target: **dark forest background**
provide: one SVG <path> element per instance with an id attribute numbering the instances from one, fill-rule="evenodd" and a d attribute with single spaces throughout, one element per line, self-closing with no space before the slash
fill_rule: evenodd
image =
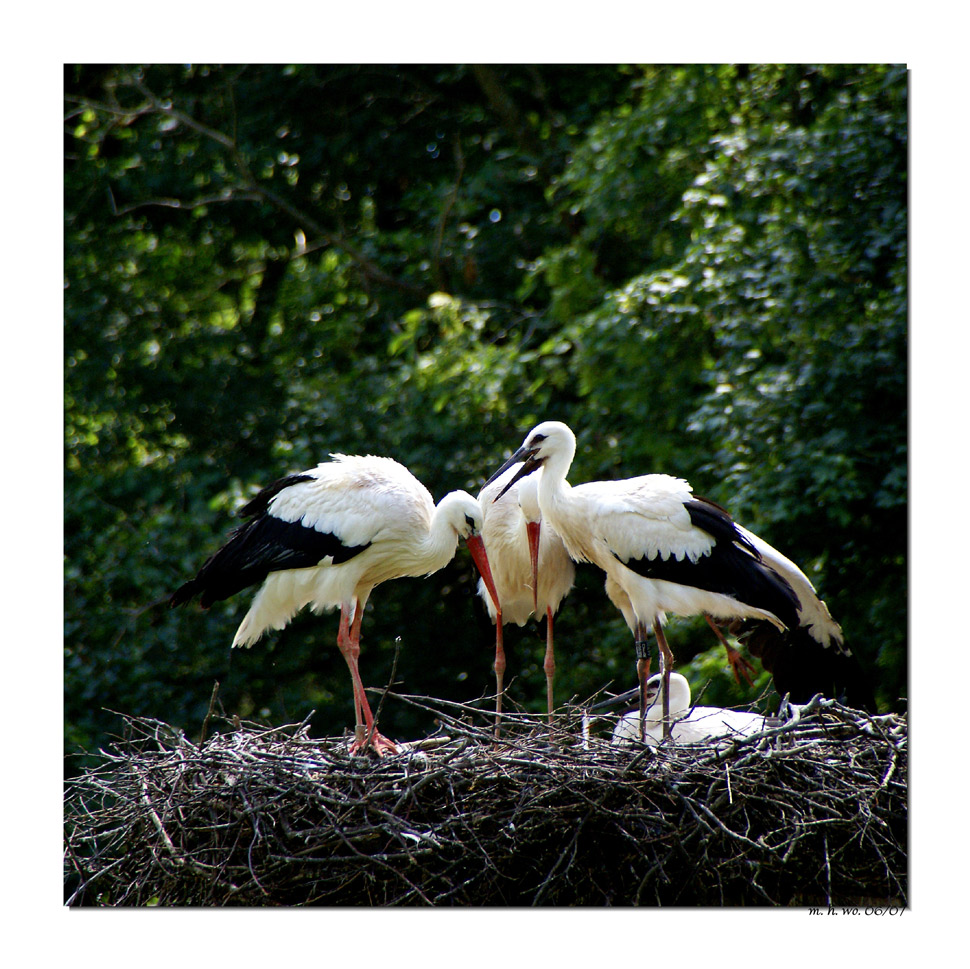
<path id="1" fill-rule="evenodd" d="M 680 475 L 802 566 L 843 626 L 847 641 L 873 674 L 881 707 L 896 707 L 907 692 L 907 71 L 897 65 L 816 66 L 68 66 L 65 75 L 65 740 L 67 753 L 96 749 L 119 724 L 115 711 L 161 719 L 197 734 L 216 679 L 224 712 L 277 724 L 313 715 L 315 734 L 336 733 L 353 723 L 349 677 L 336 645 L 336 616 L 305 616 L 245 652 L 228 649 L 249 597 L 170 612 L 163 601 L 223 541 L 238 506 L 262 485 L 340 452 L 389 454 L 409 467 L 438 498 L 456 487 L 473 492 L 538 419 L 564 419 L 580 439 L 572 482 L 661 471 Z M 491 691 L 493 635 L 463 549 L 448 568 L 427 579 L 401 579 L 376 590 L 363 625 L 362 675 L 369 687 L 387 684 L 398 640 L 397 690 L 466 701 Z M 603 593 L 601 575 L 586 565 L 557 619 L 557 700 L 633 685 L 630 633 Z M 673 620 L 669 643 L 706 702 L 741 704 L 761 691 L 736 687 L 704 621 Z M 510 699 L 535 712 L 544 709 L 541 625 L 508 630 Z M 433 726 L 407 706 L 387 701 L 381 721 L 386 735 L 405 740 Z"/>

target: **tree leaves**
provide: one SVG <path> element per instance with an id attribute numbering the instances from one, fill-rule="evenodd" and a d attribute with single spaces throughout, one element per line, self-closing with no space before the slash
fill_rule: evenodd
<path id="1" fill-rule="evenodd" d="M 269 480 L 313 465 L 332 451 L 390 454 L 409 466 L 438 497 L 457 486 L 473 491 L 537 419 L 566 419 L 580 438 L 572 480 L 661 471 L 682 475 L 800 563 L 819 587 L 857 652 L 879 666 L 884 701 L 905 692 L 906 322 L 906 71 L 896 66 L 689 65 L 677 67 L 168 66 L 68 68 L 66 86 L 65 334 L 67 718 L 71 746 L 99 744 L 111 721 L 101 707 L 198 725 L 217 675 L 227 709 L 279 719 L 317 707 L 316 730 L 334 731 L 351 721 L 350 694 L 331 619 L 303 618 L 245 655 L 226 649 L 245 602 L 179 615 L 152 606 L 197 569 L 233 523 L 232 510 Z M 397 635 L 406 637 L 397 669 L 408 689 L 462 700 L 490 688 L 491 627 L 474 597 L 473 570 L 462 554 L 438 576 L 382 586 L 364 623 L 364 680 L 376 686 L 387 677 Z M 601 579 L 584 575 L 559 615 L 557 696 L 586 695 L 616 675 L 633 678 L 626 631 L 603 596 Z M 532 629 L 507 636 L 514 695 L 536 710 L 545 702 Z M 684 624 L 670 640 L 684 660 L 711 644 L 703 625 Z M 400 735 L 426 728 L 407 711 L 393 711 Z"/>

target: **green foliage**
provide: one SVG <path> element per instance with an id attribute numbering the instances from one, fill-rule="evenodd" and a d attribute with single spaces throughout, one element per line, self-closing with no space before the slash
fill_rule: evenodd
<path id="1" fill-rule="evenodd" d="M 316 730 L 335 732 L 352 721 L 348 676 L 334 644 L 336 618 L 303 617 L 247 652 L 227 649 L 247 598 L 170 613 L 163 601 L 220 544 L 236 507 L 262 484 L 340 451 L 389 454 L 408 465 L 437 496 L 459 486 L 473 491 L 536 419 L 566 419 L 580 436 L 573 480 L 661 471 L 682 475 L 806 568 L 863 659 L 878 670 L 883 703 L 905 695 L 906 377 L 906 73 L 892 66 L 477 67 L 365 66 L 192 66 L 68 68 L 65 177 L 66 723 L 68 750 L 101 745 L 117 711 L 200 727 L 215 678 L 227 712 L 277 721 L 317 709 Z M 392 582 L 377 590 L 364 625 L 363 676 L 371 686 L 388 682 L 398 636 L 397 676 L 403 690 L 465 700 L 491 689 L 492 629 L 474 595 L 474 572 L 464 552 L 431 579 Z M 633 677 L 628 632 L 602 595 L 602 576 L 587 567 L 557 619 L 558 697 L 586 696 L 610 680 L 623 687 Z M 508 631 L 513 697 L 542 709 L 541 629 Z M 704 624 L 678 623 L 670 640 L 684 663 L 713 645 Z M 388 729 L 401 736 L 430 726 L 395 707 Z M 734 704 L 749 695 L 726 686 L 717 701 Z"/>

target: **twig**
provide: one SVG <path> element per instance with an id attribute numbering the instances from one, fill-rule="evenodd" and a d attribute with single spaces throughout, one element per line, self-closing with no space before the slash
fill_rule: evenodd
<path id="1" fill-rule="evenodd" d="M 213 713 L 220 686 L 219 681 L 215 680 L 207 711 L 202 724 L 200 736 L 200 744 L 204 743 L 207 735 L 208 726 Z"/>
<path id="2" fill-rule="evenodd" d="M 67 904 L 141 905 L 152 898 L 171 905 L 620 905 L 828 904 L 861 899 L 906 901 L 906 721 L 893 715 L 873 724 L 868 715 L 835 704 L 802 709 L 776 733 L 721 748 L 670 744 L 635 752 L 581 736 L 582 709 L 563 708 L 562 721 L 574 726 L 549 741 L 544 716 L 508 712 L 501 745 L 495 746 L 485 699 L 461 703 L 392 694 L 393 673 L 384 695 L 435 716 L 448 736 L 434 735 L 419 757 L 352 758 L 338 738 L 311 739 L 308 721 L 271 728 L 240 722 L 232 733 L 204 729 L 205 744 L 191 745 L 180 730 L 155 719 L 125 717 L 123 736 L 100 754 L 97 766 L 68 783 L 65 864 L 71 879 Z"/>

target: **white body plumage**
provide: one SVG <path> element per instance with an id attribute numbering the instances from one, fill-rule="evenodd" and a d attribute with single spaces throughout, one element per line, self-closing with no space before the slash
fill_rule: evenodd
<path id="1" fill-rule="evenodd" d="M 408 469 L 388 457 L 334 454 L 331 460 L 301 474 L 307 478 L 284 489 L 269 501 L 266 513 L 282 522 L 296 524 L 321 535 L 334 535 L 343 547 L 363 547 L 362 551 L 347 560 L 335 564 L 333 554 L 323 554 L 315 566 L 270 572 L 236 633 L 232 646 L 251 646 L 268 629 L 282 629 L 301 608 L 309 606 L 317 613 L 354 602 L 362 609 L 374 587 L 393 578 L 429 575 L 447 565 L 455 554 L 459 538 L 472 534 L 481 527 L 482 519 L 479 503 L 464 491 L 448 493 L 437 506 L 428 490 Z"/>
<path id="2" fill-rule="evenodd" d="M 669 714 L 671 721 L 670 738 L 679 743 L 698 743 L 717 738 L 746 736 L 763 731 L 766 726 L 766 718 L 759 714 L 716 707 L 697 706 L 692 708 L 689 682 L 680 674 L 673 671 L 670 675 L 670 691 Z M 663 689 L 662 675 L 656 674 L 648 679 L 646 687 L 647 704 L 644 720 L 644 742 L 650 745 L 658 745 L 663 737 L 662 711 Z M 640 717 L 638 709 L 621 716 L 614 729 L 611 742 L 616 745 L 628 744 L 640 741 Z"/>
<path id="3" fill-rule="evenodd" d="M 523 478 L 513 486 L 502 501 L 496 502 L 495 498 L 516 471 L 511 469 L 506 474 L 481 490 L 478 497 L 484 516 L 482 535 L 487 549 L 493 577 L 501 605 L 502 621 L 522 626 L 534 615 L 538 618 L 550 611 L 555 614 L 574 581 L 575 567 L 559 537 L 551 527 L 542 527 L 537 495 L 538 476 Z M 536 582 L 534 587 L 528 530 L 530 524 L 538 525 L 538 550 Z M 481 579 L 477 588 L 494 622 L 498 613 Z"/>
<path id="4" fill-rule="evenodd" d="M 483 538 L 489 551 L 490 563 L 501 607 L 500 612 L 489 595 L 483 581 L 479 582 L 478 590 L 496 627 L 496 655 L 494 667 L 497 680 L 497 713 L 501 712 L 505 664 L 502 625 L 508 621 L 522 626 L 533 616 L 547 618 L 545 669 L 547 683 L 547 708 L 550 716 L 554 707 L 553 686 L 555 668 L 553 622 L 561 602 L 574 583 L 575 567 L 558 535 L 540 520 L 536 478 L 525 478 L 513 485 L 504 501 L 495 500 L 517 471 L 513 468 L 500 478 L 485 486 L 478 495 L 484 516 Z"/>
<path id="5" fill-rule="evenodd" d="M 522 466 L 526 474 L 542 466 L 537 495 L 543 518 L 560 535 L 572 560 L 592 563 L 601 568 L 626 595 L 635 618 L 649 628 L 656 618 L 663 622 L 666 613 L 689 615 L 706 613 L 719 618 L 749 617 L 765 620 L 782 629 L 785 625 L 771 610 L 745 601 L 734 595 L 689 583 L 690 568 L 679 569 L 685 581 L 640 574 L 630 564 L 643 562 L 642 571 L 665 574 L 664 564 L 676 563 L 706 567 L 718 545 L 716 537 L 693 522 L 691 508 L 702 506 L 703 499 L 695 499 L 687 482 L 665 474 L 653 474 L 613 481 L 600 481 L 572 486 L 565 480 L 576 450 L 575 436 L 564 423 L 549 421 L 536 426 L 507 465 L 527 458 Z"/>
<path id="6" fill-rule="evenodd" d="M 646 632 L 653 628 L 666 665 L 673 660 L 661 629 L 667 613 L 737 621 L 751 650 L 772 673 L 779 693 L 789 692 L 794 702 L 806 702 L 817 691 L 829 696 L 845 695 L 848 702 L 873 709 L 872 691 L 864 672 L 842 642 L 841 630 L 801 569 L 757 536 L 736 524 L 722 507 L 695 495 L 684 480 L 661 474 L 571 486 L 566 479 L 576 449 L 576 438 L 565 424 L 549 420 L 534 427 L 521 446 L 493 475 L 492 482 L 515 463 L 522 463 L 512 482 L 541 468 L 537 497 L 543 518 L 560 536 L 574 561 L 590 561 L 607 573 L 607 591 L 634 631 L 639 658 L 638 675 L 643 676 Z"/>
<path id="7" fill-rule="evenodd" d="M 352 674 L 358 734 L 352 751 L 369 743 L 380 754 L 396 748 L 377 733 L 358 670 L 360 626 L 368 598 L 375 586 L 392 578 L 432 574 L 454 557 L 459 538 L 464 538 L 487 587 L 494 590 L 481 534 L 483 518 L 478 500 L 463 491 L 450 492 L 436 506 L 429 491 L 402 465 L 387 457 L 332 454 L 331 461 L 283 478 L 263 490 L 239 511 L 248 521 L 233 532 L 226 544 L 205 563 L 198 575 L 175 592 L 170 603 L 176 606 L 199 594 L 203 608 L 257 583 L 259 588 L 233 639 L 233 646 L 251 646 L 269 629 L 282 629 L 299 610 L 309 605 L 316 613 L 336 606 L 342 610 L 337 642 Z"/>

